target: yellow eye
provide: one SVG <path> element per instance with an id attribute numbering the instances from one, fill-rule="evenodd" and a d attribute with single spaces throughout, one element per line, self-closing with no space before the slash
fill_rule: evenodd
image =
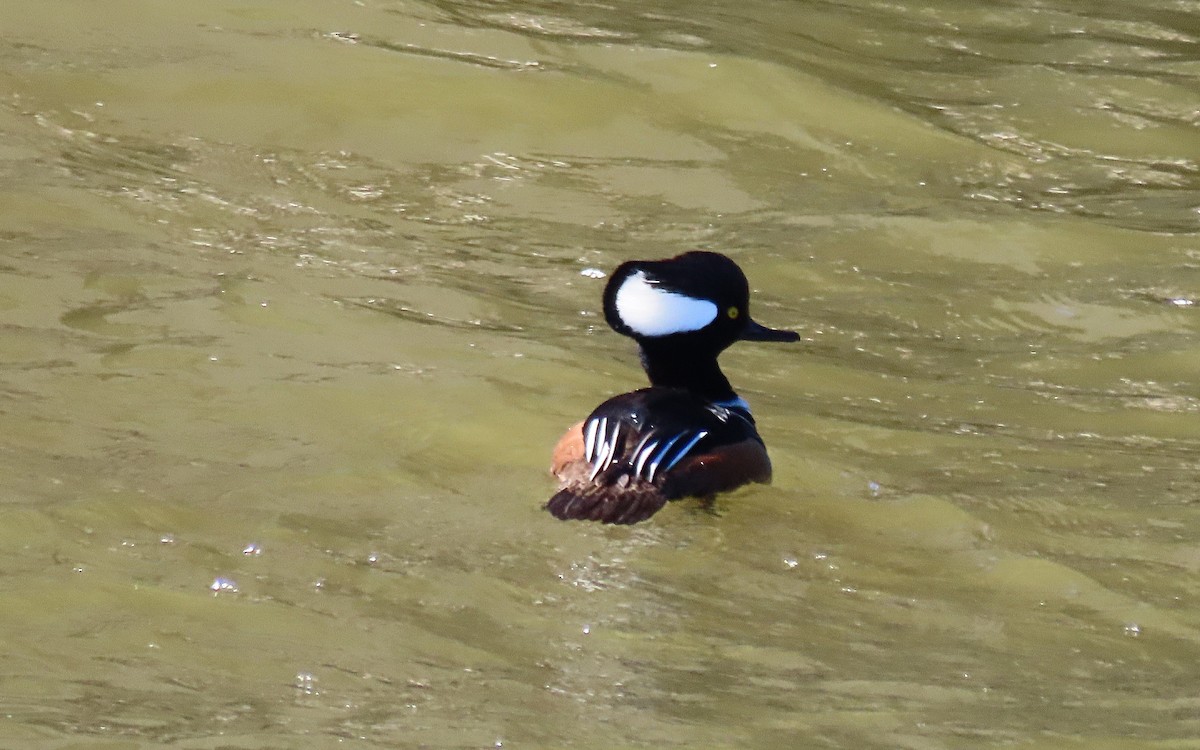
<path id="1" fill-rule="evenodd" d="M 740 312 L 736 306 L 732 306 L 727 309 L 727 314 L 730 319 L 737 319 L 740 313 Z"/>

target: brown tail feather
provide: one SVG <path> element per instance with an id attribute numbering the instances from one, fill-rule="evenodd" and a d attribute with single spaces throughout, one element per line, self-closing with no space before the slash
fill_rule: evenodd
<path id="1" fill-rule="evenodd" d="M 569 485 L 560 490 L 548 501 L 546 508 L 556 517 L 563 520 L 589 520 L 615 524 L 633 524 L 650 517 L 666 504 L 667 499 L 654 484 L 638 481 L 627 486 L 584 484 Z"/>

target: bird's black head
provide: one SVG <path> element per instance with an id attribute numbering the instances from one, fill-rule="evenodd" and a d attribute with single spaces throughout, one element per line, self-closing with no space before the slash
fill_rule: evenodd
<path id="1" fill-rule="evenodd" d="M 693 251 L 665 260 L 625 262 L 616 269 L 607 283 L 603 297 L 605 318 L 613 329 L 638 341 L 645 351 L 666 348 L 689 349 L 714 356 L 737 340 L 749 340 L 785 342 L 799 340 L 799 335 L 794 332 L 767 328 L 753 321 L 749 314 L 749 286 L 743 271 L 729 257 L 713 252 Z"/>

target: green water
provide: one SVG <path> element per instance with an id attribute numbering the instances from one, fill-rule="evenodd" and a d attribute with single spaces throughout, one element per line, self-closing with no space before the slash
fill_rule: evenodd
<path id="1" fill-rule="evenodd" d="M 646 2 L 10 1 L 0 7 L 0 748 L 964 748 L 1200 748 L 1200 432 L 1200 309 L 1200 5 L 1195 2 Z M 546 473 L 553 441 L 605 397 L 643 384 L 630 343 L 604 327 L 593 269 L 700 248 L 727 252 L 747 270 L 760 322 L 801 331 L 802 345 L 735 347 L 722 364 L 754 410 L 776 466 L 775 484 L 723 496 L 713 511 L 680 502 L 633 529 L 557 522 L 539 509 L 555 486 Z"/>

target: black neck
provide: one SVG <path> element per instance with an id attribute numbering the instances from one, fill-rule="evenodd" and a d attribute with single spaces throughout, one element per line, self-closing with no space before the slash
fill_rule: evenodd
<path id="1" fill-rule="evenodd" d="M 641 363 L 652 385 L 684 389 L 710 401 L 723 401 L 738 398 L 729 382 L 718 366 L 716 353 L 698 351 L 686 346 L 674 346 L 644 342 L 641 345 Z"/>

